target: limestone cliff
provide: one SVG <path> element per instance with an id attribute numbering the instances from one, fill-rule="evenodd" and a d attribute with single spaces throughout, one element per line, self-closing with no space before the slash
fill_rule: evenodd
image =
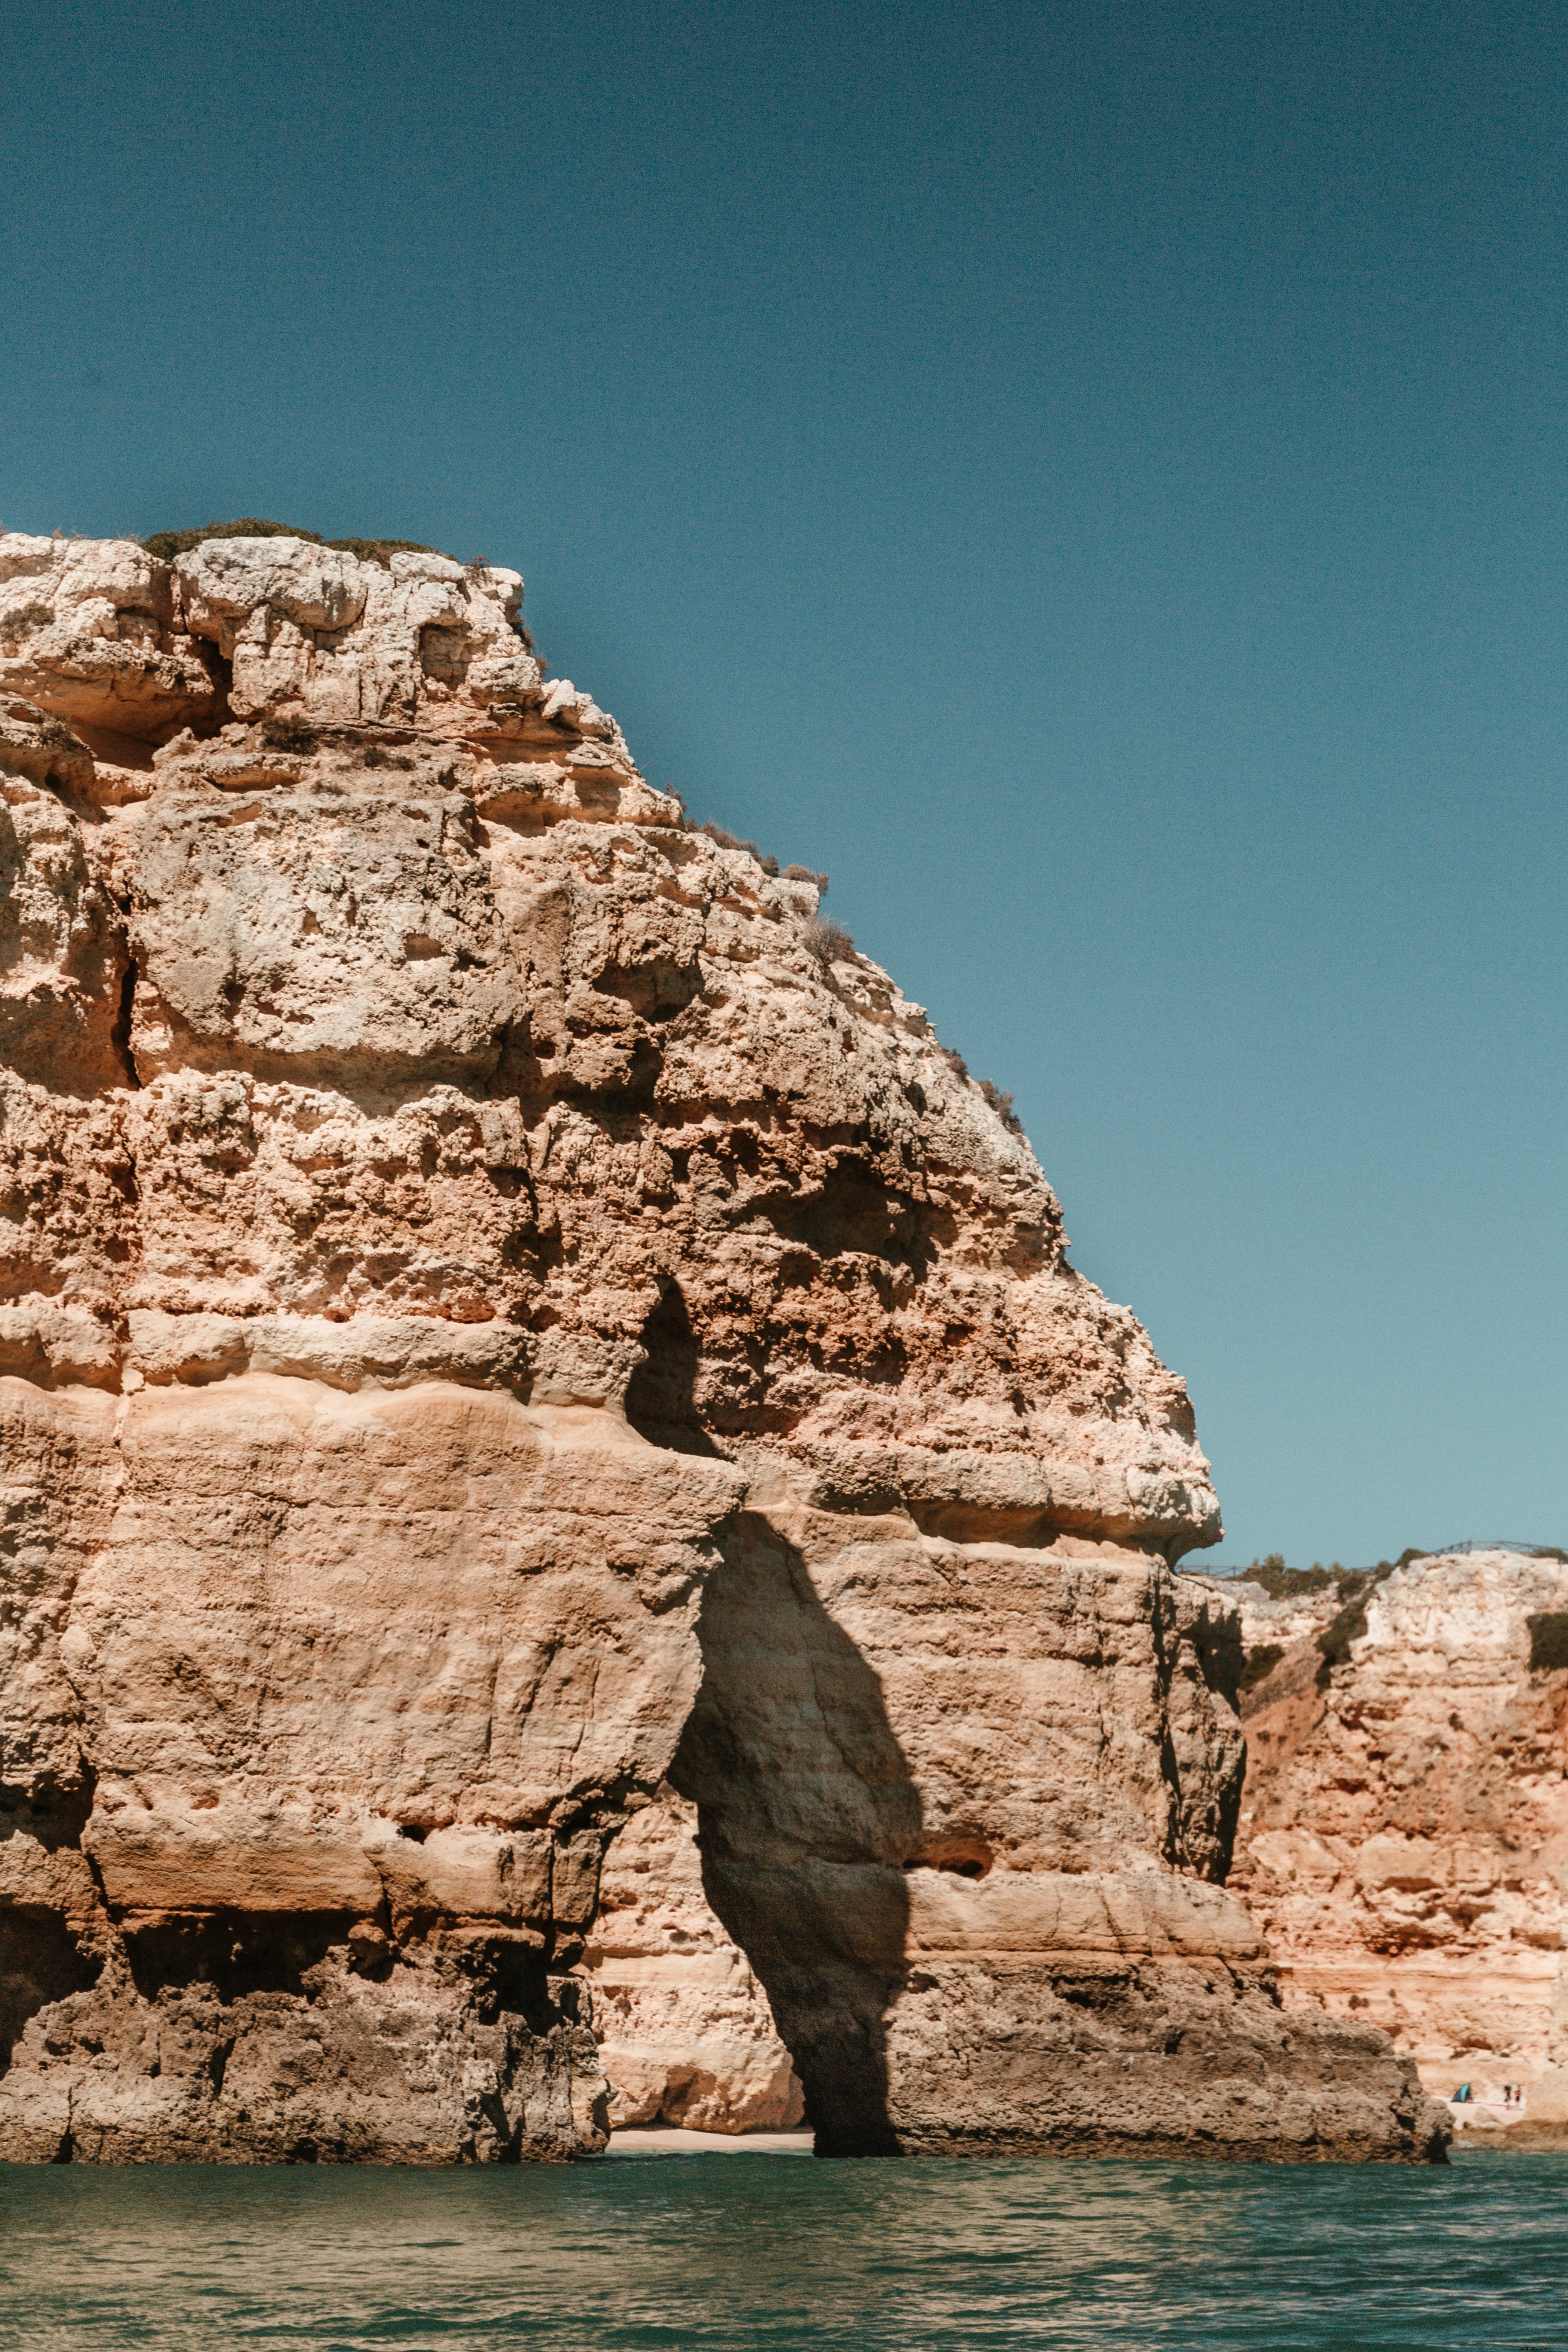
<path id="1" fill-rule="evenodd" d="M 0 1632 L 0 2153 L 98 2158 L 499 2159 L 590 2152 L 618 2112 L 739 2126 L 808 2115 L 824 2150 L 1167 2148 L 1219 2154 L 1421 2156 L 1437 2129 L 1411 2074 L 1369 2028 L 1281 2012 L 1254 1927 L 1222 1880 L 1241 1788 L 1233 1622 L 1169 1569 L 1219 1526 L 1186 1395 L 1134 1321 L 1069 1268 L 1058 1208 L 1029 1149 L 884 973 L 818 919 L 816 879 L 700 831 L 639 776 L 616 723 L 531 653 L 515 574 L 407 550 L 364 557 L 287 537 L 209 539 L 165 562 L 135 545 L 0 538 L 0 1208 L 5 1618 Z"/>
<path id="2" fill-rule="evenodd" d="M 1331 1665 L 1319 1644 L 1338 1606 L 1332 1593 L 1289 1603 L 1241 1589 L 1247 1633 L 1283 1654 L 1245 1701 L 1250 1758 L 1233 1881 L 1267 1930 L 1289 2002 L 1305 2000 L 1382 2024 L 1442 2096 L 1471 2078 L 1477 2107 L 1460 2117 L 1529 2137 L 1568 2127 L 1568 1976 L 1564 1965 L 1564 1895 L 1568 1889 L 1568 1565 L 1554 1558 L 1480 1550 L 1413 1559 L 1376 1586 L 1346 1627 L 1348 1654 Z M 1300 1639 L 1281 1642 L 1279 1618 L 1294 1606 Z M 1502 2104 L 1506 2084 L 1523 2087 L 1523 2105 Z"/>

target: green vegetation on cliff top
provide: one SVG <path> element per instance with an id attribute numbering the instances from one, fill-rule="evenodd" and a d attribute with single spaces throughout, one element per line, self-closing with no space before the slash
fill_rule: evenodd
<path id="1" fill-rule="evenodd" d="M 198 528 L 153 532 L 140 542 L 148 552 L 166 562 L 212 539 L 290 537 L 386 565 L 393 552 L 440 552 L 426 544 L 399 539 L 347 538 L 326 540 L 312 530 L 250 516 L 227 522 L 210 522 Z"/>

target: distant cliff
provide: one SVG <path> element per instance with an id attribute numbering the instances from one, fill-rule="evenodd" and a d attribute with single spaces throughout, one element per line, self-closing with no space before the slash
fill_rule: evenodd
<path id="1" fill-rule="evenodd" d="M 1232 1883 L 1266 1929 L 1288 1992 L 1384 2026 L 1443 2096 L 1468 2078 L 1482 2124 L 1533 2137 L 1568 2126 L 1568 1563 L 1495 1550 L 1411 1559 L 1346 1611 L 1335 1591 L 1270 1599 L 1255 1586 L 1233 1585 L 1252 1653 L 1279 1652 L 1270 1672 L 1242 1699 L 1250 1756 Z M 1524 2105 L 1501 2105 L 1507 2084 L 1523 2086 Z"/>

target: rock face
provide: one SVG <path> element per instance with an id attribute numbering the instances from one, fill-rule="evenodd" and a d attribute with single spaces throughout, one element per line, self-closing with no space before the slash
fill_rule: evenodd
<path id="1" fill-rule="evenodd" d="M 1186 1396 L 1133 1320 L 1068 1267 L 1058 1208 L 1028 1148 L 884 974 L 818 919 L 816 879 L 702 833 L 640 777 L 615 723 L 532 656 L 516 574 L 404 551 L 381 563 L 284 539 L 211 540 L 169 564 L 133 546 L 0 538 L 0 1211 L 5 1617 L 0 1624 L 0 2155 L 484 2161 L 592 2152 L 610 2114 L 742 2128 L 808 2116 L 821 2147 L 1420 2157 L 1442 2141 L 1411 2071 L 1369 2027 L 1282 2012 L 1256 1930 L 1223 1880 L 1241 1787 L 1235 1620 L 1169 1568 L 1219 1527 Z"/>
<path id="2" fill-rule="evenodd" d="M 1446 2097 L 1469 2078 L 1485 2123 L 1528 2135 L 1568 2126 L 1568 1972 L 1564 1964 L 1568 1836 L 1568 1565 L 1555 1559 L 1479 1550 L 1414 1560 L 1374 1589 L 1346 1662 L 1326 1672 L 1310 1627 L 1245 1700 L 1250 1760 L 1233 1882 L 1267 1929 L 1289 2004 L 1307 1998 L 1336 2015 L 1370 2017 L 1417 2063 L 1425 2084 Z M 1280 1646 L 1273 1609 L 1243 1592 L 1245 1631 Z M 1506 2083 L 1525 2087 L 1523 2105 L 1500 2104 Z"/>
<path id="3" fill-rule="evenodd" d="M 744 1954 L 721 1926 L 704 1894 L 697 1807 L 668 1787 L 634 1814 L 608 1848 L 600 1881 L 600 1902 L 579 1969 L 592 1987 L 595 2028 L 610 2087 L 609 2119 L 613 2127 L 662 2123 L 725 2133 L 795 2127 L 804 2120 L 804 2095 L 789 2053 L 779 2035 L 766 1994 Z"/>

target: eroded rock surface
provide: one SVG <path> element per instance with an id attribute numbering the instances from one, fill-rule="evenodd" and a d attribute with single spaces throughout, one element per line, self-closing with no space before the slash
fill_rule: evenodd
<path id="1" fill-rule="evenodd" d="M 1344 1663 L 1329 1669 L 1313 1638 L 1293 1644 L 1246 1701 L 1250 1761 L 1233 1881 L 1268 1933 L 1289 2003 L 1303 2000 L 1382 2025 L 1443 2097 L 1468 2078 L 1487 2125 L 1528 2134 L 1568 2127 L 1568 1976 L 1564 1964 L 1568 1848 L 1568 1565 L 1553 1559 L 1481 1550 L 1413 1560 L 1367 1595 L 1363 1627 Z M 1522 2105 L 1502 2105 L 1504 2084 L 1524 2088 Z M 1254 1635 L 1273 1633 L 1255 1612 Z"/>
<path id="2" fill-rule="evenodd" d="M 796 2127 L 804 2116 L 803 2089 L 763 1988 L 744 1954 L 717 1920 L 704 1891 L 697 1808 L 668 1785 L 634 1813 L 608 1849 L 600 1883 L 600 1904 L 580 1966 L 592 1989 L 595 2026 L 611 2090 L 609 2114 L 612 2126 L 663 2124 L 734 2133 Z"/>
<path id="3" fill-rule="evenodd" d="M 1069 1268 L 1058 1208 L 1030 1150 L 884 973 L 819 923 L 817 881 L 699 832 L 639 775 L 614 720 L 541 667 L 519 625 L 517 575 L 403 551 L 380 563 L 283 539 L 211 541 L 166 565 L 132 545 L 0 538 L 0 778 L 11 828 L 0 869 L 0 1383 L 5 1511 L 0 1667 L 0 2152 L 43 2157 L 500 2160 L 594 2150 L 610 2112 L 739 2128 L 808 2116 L 825 2149 L 1183 2149 L 1216 2155 L 1424 2155 L 1436 2128 L 1408 2069 L 1369 2028 L 1285 2014 L 1251 1920 L 1223 1886 L 1243 1769 L 1233 1618 L 1176 1581 L 1168 1563 L 1219 1528 L 1186 1394 L 1133 1319 Z"/>

